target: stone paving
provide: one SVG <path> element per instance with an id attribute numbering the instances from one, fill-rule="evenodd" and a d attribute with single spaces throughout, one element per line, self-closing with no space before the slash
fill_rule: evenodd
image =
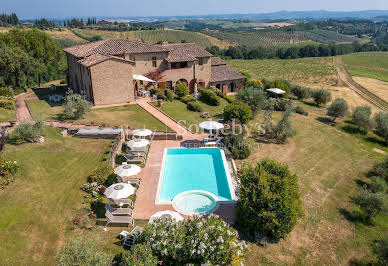
<path id="1" fill-rule="evenodd" d="M 142 108 L 148 112 L 164 124 L 174 131 L 179 135 L 181 135 L 185 138 L 193 138 L 196 136 L 185 128 L 174 120 L 160 111 L 156 108 L 150 104 L 146 102 L 142 102 L 138 104 L 142 107 Z"/>

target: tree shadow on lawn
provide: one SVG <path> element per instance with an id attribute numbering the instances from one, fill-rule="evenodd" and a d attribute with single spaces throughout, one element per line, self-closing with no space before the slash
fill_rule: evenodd
<path id="1" fill-rule="evenodd" d="M 330 126 L 334 126 L 337 124 L 330 119 L 331 118 L 325 117 L 317 117 L 316 119 L 317 121 L 325 124 Z"/>
<path id="2" fill-rule="evenodd" d="M 349 211 L 343 208 L 339 208 L 338 210 L 339 212 L 344 218 L 353 223 L 360 223 L 368 226 L 372 226 L 373 224 L 371 220 L 366 218 L 364 214 L 360 211 L 356 210 L 352 211 Z"/>
<path id="3" fill-rule="evenodd" d="M 313 102 L 309 102 L 304 100 L 300 100 L 300 102 L 306 105 L 313 107 L 319 108 L 322 107 Z"/>

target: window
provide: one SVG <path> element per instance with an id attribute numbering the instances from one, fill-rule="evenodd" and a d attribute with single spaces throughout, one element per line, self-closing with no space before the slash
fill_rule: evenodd
<path id="1" fill-rule="evenodd" d="M 172 63 L 171 66 L 172 69 L 187 68 L 188 66 L 188 62 L 179 62 L 177 63 Z"/>
<path id="2" fill-rule="evenodd" d="M 157 67 L 157 58 L 156 57 L 152 57 L 152 65 L 153 67 Z"/>
<path id="3" fill-rule="evenodd" d="M 168 89 L 172 89 L 172 81 L 167 81 L 165 84 L 165 88 Z"/>
<path id="4" fill-rule="evenodd" d="M 199 65 L 203 65 L 203 58 L 199 58 L 198 63 Z"/>
<path id="5" fill-rule="evenodd" d="M 131 59 L 129 60 L 135 62 L 135 64 L 136 66 L 136 64 L 135 60 L 136 62 L 136 59 L 134 55 L 130 55 L 129 59 Z"/>

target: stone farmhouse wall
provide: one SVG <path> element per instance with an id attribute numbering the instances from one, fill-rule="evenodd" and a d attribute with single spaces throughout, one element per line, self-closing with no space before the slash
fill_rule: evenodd
<path id="1" fill-rule="evenodd" d="M 130 102 L 135 100 L 135 95 L 133 83 L 132 71 L 132 66 L 128 63 L 120 61 L 112 60 L 108 60 L 101 63 L 95 65 L 90 68 L 91 72 L 93 88 L 93 92 L 94 104 L 97 105 L 116 104 Z"/>

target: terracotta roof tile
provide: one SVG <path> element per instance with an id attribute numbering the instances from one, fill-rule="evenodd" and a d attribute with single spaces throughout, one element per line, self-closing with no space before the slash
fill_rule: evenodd
<path id="1" fill-rule="evenodd" d="M 87 57 L 77 61 L 77 62 L 86 67 L 90 67 L 96 64 L 98 64 L 106 60 L 111 59 L 112 59 L 125 62 L 127 63 L 131 63 L 131 61 L 126 60 L 120 57 L 105 55 L 98 54 L 94 54 L 92 55 Z"/>
<path id="2" fill-rule="evenodd" d="M 177 43 L 175 44 L 167 44 L 157 45 L 157 46 L 165 48 L 169 50 L 169 56 L 165 59 L 169 62 L 175 62 L 194 61 L 198 58 L 208 57 L 213 56 L 203 48 L 200 46 L 194 43 Z"/>
<path id="3" fill-rule="evenodd" d="M 226 65 L 221 65 L 211 66 L 211 75 L 210 82 L 220 82 L 224 81 L 233 80 L 245 79 L 245 77 L 233 68 L 225 64 Z"/>
<path id="4" fill-rule="evenodd" d="M 125 53 L 125 52 L 134 54 L 139 53 L 165 52 L 169 50 L 159 45 L 152 45 L 125 39 L 105 39 L 107 40 L 98 41 L 81 45 L 70 47 L 63 50 L 77 57 L 84 57 L 89 56 L 94 54 L 109 55 L 116 55 Z"/>
<path id="5" fill-rule="evenodd" d="M 213 66 L 226 65 L 226 62 L 220 58 L 218 57 L 212 57 L 211 60 L 211 65 Z"/>

